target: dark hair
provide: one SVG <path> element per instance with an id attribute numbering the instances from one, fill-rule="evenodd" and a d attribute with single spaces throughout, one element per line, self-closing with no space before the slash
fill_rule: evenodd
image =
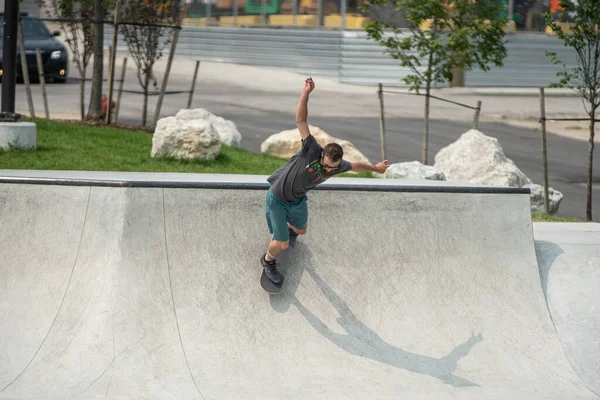
<path id="1" fill-rule="evenodd" d="M 329 157 L 330 158 L 332 162 L 336 162 L 342 159 L 343 157 L 343 150 L 341 146 L 339 144 L 335 143 L 329 143 L 324 147 L 323 151 L 324 155 Z"/>

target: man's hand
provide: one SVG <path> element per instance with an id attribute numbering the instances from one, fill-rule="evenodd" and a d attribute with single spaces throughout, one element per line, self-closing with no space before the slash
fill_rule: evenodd
<path id="1" fill-rule="evenodd" d="M 314 90 L 315 86 L 315 85 L 311 77 L 310 77 L 305 80 L 305 84 L 303 89 L 302 92 L 307 95 L 311 93 Z"/>
<path id="2" fill-rule="evenodd" d="M 382 174 L 385 173 L 385 172 L 389 166 L 388 161 L 386 160 L 383 161 L 375 165 L 375 172 Z"/>

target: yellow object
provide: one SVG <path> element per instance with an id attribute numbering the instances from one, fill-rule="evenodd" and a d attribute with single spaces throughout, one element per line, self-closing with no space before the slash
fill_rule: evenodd
<path id="1" fill-rule="evenodd" d="M 433 19 L 428 19 L 424 21 L 423 21 L 419 27 L 422 30 L 430 30 L 433 23 Z M 452 25 L 452 22 L 449 24 Z"/>
<path id="2" fill-rule="evenodd" d="M 298 12 L 301 13 L 308 12 L 315 7 L 313 3 L 313 0 L 300 0 L 300 2 L 298 6 Z M 316 14 L 316 10 L 315 8 L 315 12 Z"/>
<path id="3" fill-rule="evenodd" d="M 261 24 L 262 22 L 261 15 L 244 15 L 240 16 L 237 16 L 236 25 L 246 25 Z M 219 26 L 234 26 L 234 16 L 221 16 L 219 22 Z"/>
<path id="4" fill-rule="evenodd" d="M 368 17 L 350 15 L 346 14 L 346 24 L 345 28 L 351 29 L 354 28 L 363 28 L 373 20 Z M 341 28 L 342 18 L 340 14 L 332 14 L 324 17 L 324 26 L 336 28 Z"/>
<path id="5" fill-rule="evenodd" d="M 557 25 L 561 27 L 563 32 L 567 33 L 571 33 L 570 24 L 566 22 L 558 22 Z M 553 36 L 556 34 L 555 33 L 551 27 L 547 26 L 546 25 L 545 32 L 548 34 Z"/>
<path id="6" fill-rule="evenodd" d="M 219 20 L 215 17 L 211 17 L 210 19 L 204 18 L 184 18 L 183 25 L 184 26 L 206 26 L 208 21 L 211 25 L 215 25 L 215 23 Z"/>
<path id="7" fill-rule="evenodd" d="M 515 32 L 516 30 L 516 25 L 514 21 L 508 21 L 504 28 L 505 32 Z M 432 19 L 427 19 L 420 25 L 420 29 L 423 30 L 427 30 L 431 29 L 432 23 Z M 485 22 L 489 22 L 487 19 Z"/>
<path id="8" fill-rule="evenodd" d="M 276 25 L 293 25 L 294 23 L 293 19 L 293 15 L 270 15 L 268 19 L 269 24 Z M 317 25 L 317 15 L 296 15 L 296 25 L 315 26 Z"/>
<path id="9" fill-rule="evenodd" d="M 513 21 L 508 21 L 506 26 L 505 27 L 505 32 L 516 32 L 516 23 Z"/>
<path id="10" fill-rule="evenodd" d="M 432 23 L 432 19 L 428 19 L 424 21 L 423 21 L 419 27 L 422 30 L 429 30 L 431 27 Z"/>
<path id="11" fill-rule="evenodd" d="M 516 30 L 516 23 L 513 21 L 507 21 L 507 22 L 504 26 L 504 31 L 507 32 L 515 32 Z M 483 21 L 487 23 L 491 22 L 488 20 Z"/>

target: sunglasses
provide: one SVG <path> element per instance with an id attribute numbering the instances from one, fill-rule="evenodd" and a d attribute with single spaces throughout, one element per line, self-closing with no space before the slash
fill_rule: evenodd
<path id="1" fill-rule="evenodd" d="M 324 168 L 326 168 L 334 170 L 339 168 L 339 164 L 338 166 L 331 166 L 325 163 L 324 158 L 323 156 L 321 162 L 321 163 Z"/>

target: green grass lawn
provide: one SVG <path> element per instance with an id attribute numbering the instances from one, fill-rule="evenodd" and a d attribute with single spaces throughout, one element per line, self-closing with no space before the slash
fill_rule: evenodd
<path id="1" fill-rule="evenodd" d="M 151 157 L 152 135 L 146 132 L 125 130 L 114 128 L 93 126 L 36 119 L 37 129 L 37 149 L 32 151 L 21 151 L 13 150 L 0 153 L 0 168 L 9 169 L 70 170 L 101 171 L 160 172 L 226 173 L 239 174 L 270 174 L 286 161 L 276 157 L 255 154 L 239 149 L 223 146 L 220 155 L 213 161 L 168 159 Z"/>
<path id="2" fill-rule="evenodd" d="M 180 160 L 169 158 L 152 158 L 150 154 L 152 147 L 152 135 L 146 132 L 71 123 L 64 123 L 42 119 L 22 119 L 37 123 L 37 149 L 32 151 L 14 150 L 0 152 L 0 169 L 70 170 L 99 171 L 156 172 L 246 174 L 269 175 L 288 160 L 268 155 L 257 154 L 240 149 L 224 146 L 215 161 L 191 160 Z M 371 177 L 370 172 L 360 174 L 344 174 L 341 176 L 358 177 Z"/>
<path id="3" fill-rule="evenodd" d="M 269 175 L 288 160 L 281 158 L 249 152 L 245 150 L 223 146 L 220 154 L 214 161 L 182 160 L 151 157 L 152 135 L 146 132 L 62 122 L 42 119 L 23 119 L 23 121 L 34 121 L 37 125 L 37 149 L 32 151 L 15 150 L 5 151 L 0 150 L 0 169 L 72 170 L 97 171 L 162 172 L 240 174 Z M 534 222 L 578 222 L 582 220 L 572 218 L 563 218 L 533 213 L 532 218 Z M 371 173 L 341 174 L 346 177 L 372 177 Z"/>

